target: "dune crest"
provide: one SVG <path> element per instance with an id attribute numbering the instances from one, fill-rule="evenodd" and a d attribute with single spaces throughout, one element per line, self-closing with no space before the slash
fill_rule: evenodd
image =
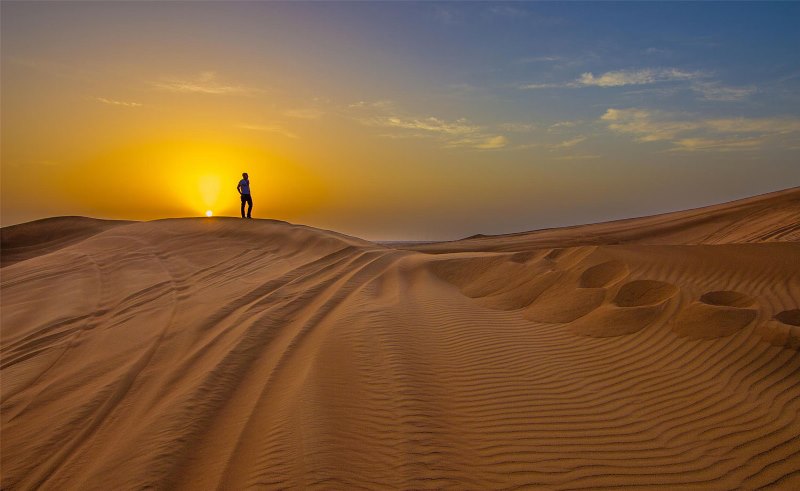
<path id="1" fill-rule="evenodd" d="M 117 226 L 129 224 L 133 222 L 118 220 L 104 220 L 74 216 L 67 217 L 54 217 L 0 228 L 0 266 L 5 266 L 41 255 L 56 251 L 64 247 L 74 244 L 94 235 Z"/>
<path id="2" fill-rule="evenodd" d="M 386 489 L 608 488 L 613 486 L 800 489 L 800 377 L 800 214 L 793 215 L 800 189 L 748 200 L 679 215 L 510 236 L 484 237 L 401 250 L 326 231 L 269 220 L 177 219 L 113 225 L 48 250 L 45 238 L 70 234 L 70 222 L 51 221 L 19 243 L 31 253 L 17 256 L 2 268 L 0 451 L 3 489 L 257 488 Z"/>

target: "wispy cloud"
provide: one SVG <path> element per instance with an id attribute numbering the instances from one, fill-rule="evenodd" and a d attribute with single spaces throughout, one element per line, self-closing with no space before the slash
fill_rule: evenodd
<path id="1" fill-rule="evenodd" d="M 635 108 L 629 109 L 608 109 L 600 119 L 614 132 L 633 135 L 637 141 L 644 142 L 668 141 L 674 145 L 673 150 L 691 151 L 706 150 L 726 151 L 758 148 L 768 142 L 776 145 L 791 146 L 797 139 L 800 134 L 800 120 L 796 118 L 729 118 L 707 119 L 673 115 L 668 113 Z"/>
<path id="2" fill-rule="evenodd" d="M 667 69 L 649 69 L 612 71 L 596 76 L 589 72 L 582 74 L 580 78 L 574 83 L 580 86 L 616 87 L 630 85 L 640 85 L 657 83 L 662 82 L 692 80 L 703 76 L 698 72 L 688 72 L 673 68 Z"/>
<path id="3" fill-rule="evenodd" d="M 709 80 L 710 75 L 704 72 L 696 71 L 687 71 L 675 68 L 645 68 L 643 69 L 610 71 L 595 75 L 592 71 L 584 73 L 576 79 L 571 81 L 558 83 L 532 83 L 520 85 L 519 89 L 528 90 L 559 88 L 571 88 L 599 87 L 603 88 L 644 86 L 672 82 L 687 82 L 691 84 L 687 88 L 698 94 L 701 99 L 712 101 L 740 101 L 757 92 L 756 87 L 746 86 L 737 87 L 724 85 L 717 81 Z M 641 90 L 646 90 L 652 94 L 659 90 L 662 95 L 671 95 L 682 86 L 674 85 L 660 88 L 650 87 Z M 682 90 L 687 90 L 685 84 Z"/>
<path id="4" fill-rule="evenodd" d="M 395 105 L 394 101 L 389 100 L 367 101 L 362 100 L 349 104 L 347 107 L 351 109 L 367 109 L 384 110 L 388 110 L 393 109 Z"/>
<path id="5" fill-rule="evenodd" d="M 505 147 L 508 143 L 508 139 L 502 135 L 489 136 L 477 135 L 459 139 L 451 140 L 448 141 L 445 146 L 450 147 L 468 147 L 486 150 L 497 149 Z"/>
<path id="6" fill-rule="evenodd" d="M 458 135 L 473 134 L 481 130 L 480 126 L 472 125 L 465 119 L 458 119 L 454 121 L 447 121 L 436 117 L 416 118 L 404 118 L 397 116 L 386 116 L 388 117 L 376 118 L 380 125 L 413 130 L 419 130 L 446 135 Z"/>
<path id="7" fill-rule="evenodd" d="M 717 82 L 708 82 L 696 81 L 690 89 L 700 94 L 703 99 L 713 101 L 739 101 L 746 98 L 756 92 L 755 87 L 736 87 L 724 86 Z"/>
<path id="8" fill-rule="evenodd" d="M 124 107 L 142 107 L 142 103 L 115 100 L 102 97 L 95 97 L 94 100 L 105 104 Z"/>
<path id="9" fill-rule="evenodd" d="M 198 77 L 189 79 L 169 79 L 152 82 L 153 86 L 159 89 L 173 92 L 206 94 L 219 95 L 247 95 L 259 92 L 259 90 L 254 88 L 219 81 L 216 73 L 211 71 L 201 73 Z"/>
<path id="10" fill-rule="evenodd" d="M 582 136 L 571 139 L 562 141 L 558 143 L 549 146 L 553 149 L 559 149 L 570 148 L 586 140 L 588 138 Z"/>
<path id="11" fill-rule="evenodd" d="M 501 148 L 507 145 L 508 139 L 504 136 L 490 131 L 484 126 L 473 123 L 465 118 L 449 120 L 434 116 L 410 116 L 397 109 L 395 104 L 387 102 L 360 102 L 349 105 L 349 109 L 357 111 L 356 119 L 367 125 L 397 130 L 397 132 L 382 135 L 393 138 L 411 137 L 416 138 L 432 138 L 440 140 L 445 147 L 467 147 L 486 150 Z"/>
<path id="12" fill-rule="evenodd" d="M 800 119 L 794 118 L 728 118 L 726 119 L 712 119 L 705 121 L 706 125 L 714 131 L 720 133 L 746 133 L 769 134 L 784 135 L 796 133 L 800 133 Z"/>
<path id="13" fill-rule="evenodd" d="M 549 63 L 558 62 L 563 60 L 563 58 L 558 56 L 531 56 L 527 57 L 524 57 L 517 60 L 516 61 L 517 64 L 522 64 L 545 63 Z"/>
<path id="14" fill-rule="evenodd" d="M 672 51 L 667 49 L 654 47 L 649 47 L 644 50 L 644 54 L 651 55 L 668 55 L 672 53 Z"/>
<path id="15" fill-rule="evenodd" d="M 743 139 L 733 138 L 722 139 L 700 138 L 687 138 L 676 140 L 673 150 L 678 151 L 694 151 L 703 150 L 730 151 L 756 149 L 766 142 L 763 136 L 758 138 L 747 138 Z"/>
<path id="16" fill-rule="evenodd" d="M 548 127 L 548 132 L 555 132 L 575 127 L 581 121 L 560 121 L 553 124 Z"/>
<path id="17" fill-rule="evenodd" d="M 555 142 L 533 142 L 518 144 L 514 148 L 518 150 L 538 148 L 536 149 L 543 149 L 552 152 L 558 152 L 564 150 L 570 149 L 587 140 L 588 137 L 581 135 L 572 138 Z"/>
<path id="18" fill-rule="evenodd" d="M 476 146 L 476 148 L 487 149 L 493 149 L 505 147 L 509 143 L 506 137 L 502 135 L 498 135 L 496 136 L 486 137 L 483 141 Z"/>
<path id="19" fill-rule="evenodd" d="M 238 128 L 247 130 L 265 132 L 274 133 L 279 134 L 288 138 L 296 139 L 299 138 L 296 134 L 290 131 L 279 125 L 275 124 L 249 124 L 243 123 L 238 125 Z"/>
<path id="20" fill-rule="evenodd" d="M 552 88 L 613 87 L 620 87 L 632 85 L 645 85 L 666 82 L 694 80 L 706 76 L 700 72 L 689 72 L 674 68 L 647 68 L 643 69 L 611 71 L 596 75 L 591 72 L 584 72 L 578 79 L 564 83 L 537 83 L 520 85 L 521 89 L 530 90 Z"/>
<path id="21" fill-rule="evenodd" d="M 659 113 L 642 109 L 608 109 L 600 119 L 608 124 L 609 128 L 616 132 L 637 135 L 637 140 L 645 142 L 668 140 L 672 140 L 680 133 L 700 128 L 700 123 L 688 121 L 676 121 L 666 119 Z"/>
<path id="22" fill-rule="evenodd" d="M 530 84 L 524 84 L 519 86 L 520 89 L 527 90 L 532 90 L 553 88 L 557 88 L 574 87 L 568 83 L 567 84 L 561 83 L 532 83 Z"/>

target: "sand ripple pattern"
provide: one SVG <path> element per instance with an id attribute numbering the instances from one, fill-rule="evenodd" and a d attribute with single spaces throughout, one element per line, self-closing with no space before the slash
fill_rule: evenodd
<path id="1" fill-rule="evenodd" d="M 742 488 L 800 489 L 800 360 L 797 331 L 800 320 L 800 251 L 795 243 L 699 245 L 588 245 L 507 252 L 455 252 L 432 255 L 393 249 L 330 232 L 265 220 L 185 219 L 121 225 L 2 268 L 2 453 L 2 489 L 471 489 Z"/>

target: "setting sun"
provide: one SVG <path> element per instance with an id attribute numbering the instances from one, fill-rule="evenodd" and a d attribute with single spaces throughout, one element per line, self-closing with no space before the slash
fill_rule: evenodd
<path id="1" fill-rule="evenodd" d="M 214 213 L 210 210 L 207 210 L 205 213 L 205 214 L 207 217 L 211 217 L 213 214 Z"/>

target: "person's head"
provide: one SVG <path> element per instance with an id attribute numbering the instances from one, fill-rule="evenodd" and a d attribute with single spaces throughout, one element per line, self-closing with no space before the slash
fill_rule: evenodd
<path id="1" fill-rule="evenodd" d="M 246 180 L 249 178 L 248 175 L 248 173 L 244 172 L 246 173 L 242 173 L 242 177 Z"/>

